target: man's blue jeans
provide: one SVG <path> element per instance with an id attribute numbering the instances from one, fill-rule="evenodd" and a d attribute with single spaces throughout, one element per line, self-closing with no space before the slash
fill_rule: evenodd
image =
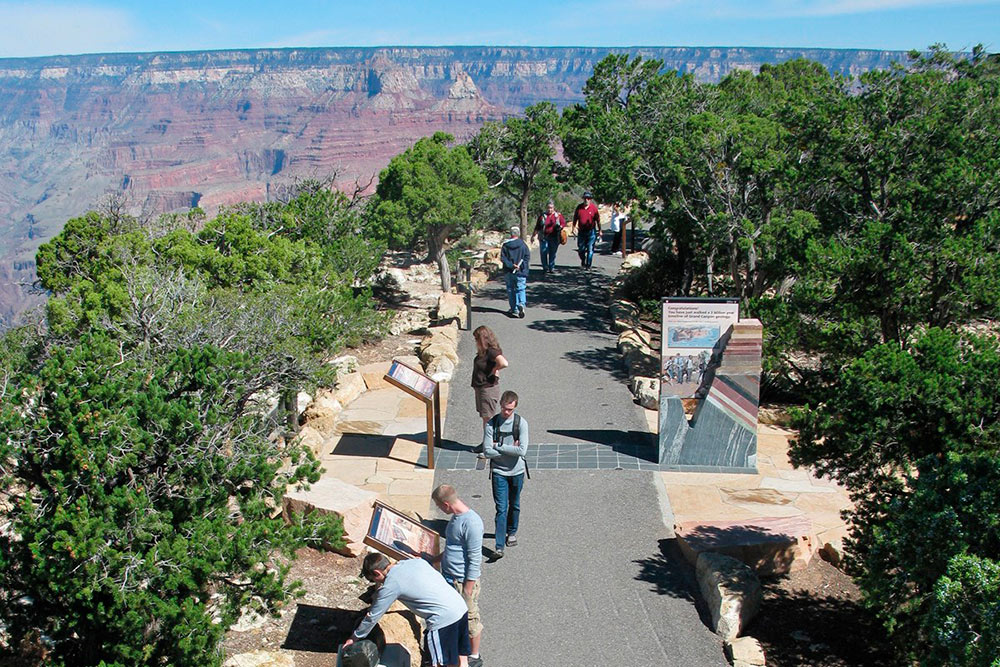
<path id="1" fill-rule="evenodd" d="M 560 242 L 559 235 L 548 237 L 543 235 L 539 237 L 541 260 L 543 271 L 552 271 L 554 268 L 556 255 Z"/>
<path id="2" fill-rule="evenodd" d="M 516 312 L 517 308 L 524 308 L 526 303 L 526 282 L 527 278 L 514 273 L 508 273 L 506 276 L 506 283 L 508 299 L 511 311 Z"/>
<path id="3" fill-rule="evenodd" d="M 589 268 L 592 264 L 593 253 L 596 240 L 596 228 L 585 230 L 579 227 L 577 240 L 578 248 L 578 253 L 580 257 L 582 265 Z"/>
<path id="4" fill-rule="evenodd" d="M 492 488 L 496 511 L 495 529 L 496 549 L 503 549 L 508 535 L 516 534 L 518 528 L 520 508 L 520 496 L 525 477 L 524 473 L 513 476 L 504 476 L 493 472 L 492 477 Z"/>

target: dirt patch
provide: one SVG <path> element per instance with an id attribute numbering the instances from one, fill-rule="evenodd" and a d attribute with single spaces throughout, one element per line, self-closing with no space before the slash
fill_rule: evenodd
<path id="1" fill-rule="evenodd" d="M 761 610 L 745 634 L 756 638 L 762 643 L 768 667 L 889 667 L 895 664 L 884 630 L 862 604 L 860 591 L 850 577 L 817 556 L 812 559 L 806 568 L 781 577 L 762 580 L 764 598 Z"/>
<path id="2" fill-rule="evenodd" d="M 343 354 L 352 355 L 356 357 L 361 365 L 389 360 L 396 356 L 415 355 L 417 346 L 423 335 L 410 333 L 386 336 L 386 338 L 363 345 L 356 348 L 348 348 Z"/>
<path id="3" fill-rule="evenodd" d="M 337 648 L 355 629 L 368 605 L 358 597 L 368 590 L 367 584 L 359 576 L 361 559 L 307 549 L 301 549 L 292 567 L 291 578 L 303 581 L 304 595 L 296 601 L 290 602 L 277 618 L 266 618 L 242 632 L 229 630 L 222 646 L 227 657 L 257 650 L 290 652 L 297 667 L 329 667 L 334 664 Z"/>

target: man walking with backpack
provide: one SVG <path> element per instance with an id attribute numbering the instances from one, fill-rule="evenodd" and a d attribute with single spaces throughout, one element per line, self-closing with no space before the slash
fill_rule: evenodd
<path id="1" fill-rule="evenodd" d="M 517 393 L 507 390 L 501 396 L 499 413 L 486 423 L 484 435 L 484 454 L 490 461 L 490 474 L 496 511 L 495 532 L 496 545 L 494 559 L 503 558 L 505 547 L 516 547 L 520 508 L 520 495 L 528 469 L 524 459 L 529 443 L 528 422 L 515 413 L 518 402 Z"/>

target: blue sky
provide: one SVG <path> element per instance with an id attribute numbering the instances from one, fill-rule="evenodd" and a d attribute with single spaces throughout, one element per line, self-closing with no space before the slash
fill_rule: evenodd
<path id="1" fill-rule="evenodd" d="M 939 41 L 956 50 L 983 43 L 989 51 L 1000 51 L 1000 0 L 562 0 L 503 0 L 486 3 L 425 0 L 379 2 L 300 0 L 287 3 L 254 0 L 146 1 L 103 0 L 17 1 L 0 0 L 0 57 L 128 51 L 162 51 L 278 47 L 402 45 L 672 46 L 766 46 L 896 49 L 922 48 Z"/>

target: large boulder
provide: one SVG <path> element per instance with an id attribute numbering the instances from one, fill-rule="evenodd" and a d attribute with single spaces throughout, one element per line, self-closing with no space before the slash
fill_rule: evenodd
<path id="1" fill-rule="evenodd" d="M 659 406 L 660 382 L 658 378 L 639 376 L 634 376 L 630 384 L 630 389 L 642 407 L 651 410 L 658 410 Z"/>
<path id="2" fill-rule="evenodd" d="M 459 322 L 464 322 L 466 318 L 466 308 L 464 296 L 459 294 L 443 292 L 438 298 L 437 313 L 437 322 L 445 322 L 453 320 Z"/>
<path id="3" fill-rule="evenodd" d="M 762 599 L 762 592 L 759 580 L 752 570 L 745 564 L 731 557 L 716 553 L 706 552 L 699 555 L 696 566 L 696 574 L 701 594 L 710 613 L 712 631 L 730 642 L 738 636 L 759 610 Z"/>
<path id="4" fill-rule="evenodd" d="M 487 272 L 479 270 L 473 270 L 470 274 L 470 288 L 474 294 L 483 289 L 489 280 L 489 275 Z"/>
<path id="5" fill-rule="evenodd" d="M 361 489 L 334 478 L 326 478 L 320 480 L 307 489 L 300 490 L 290 489 L 283 498 L 283 515 L 287 521 L 291 521 L 294 515 L 314 512 L 337 515 L 343 519 L 345 546 L 334 550 L 344 555 L 355 557 L 365 552 L 366 548 L 362 541 L 367 532 L 371 517 L 374 502 L 378 493 Z"/>

